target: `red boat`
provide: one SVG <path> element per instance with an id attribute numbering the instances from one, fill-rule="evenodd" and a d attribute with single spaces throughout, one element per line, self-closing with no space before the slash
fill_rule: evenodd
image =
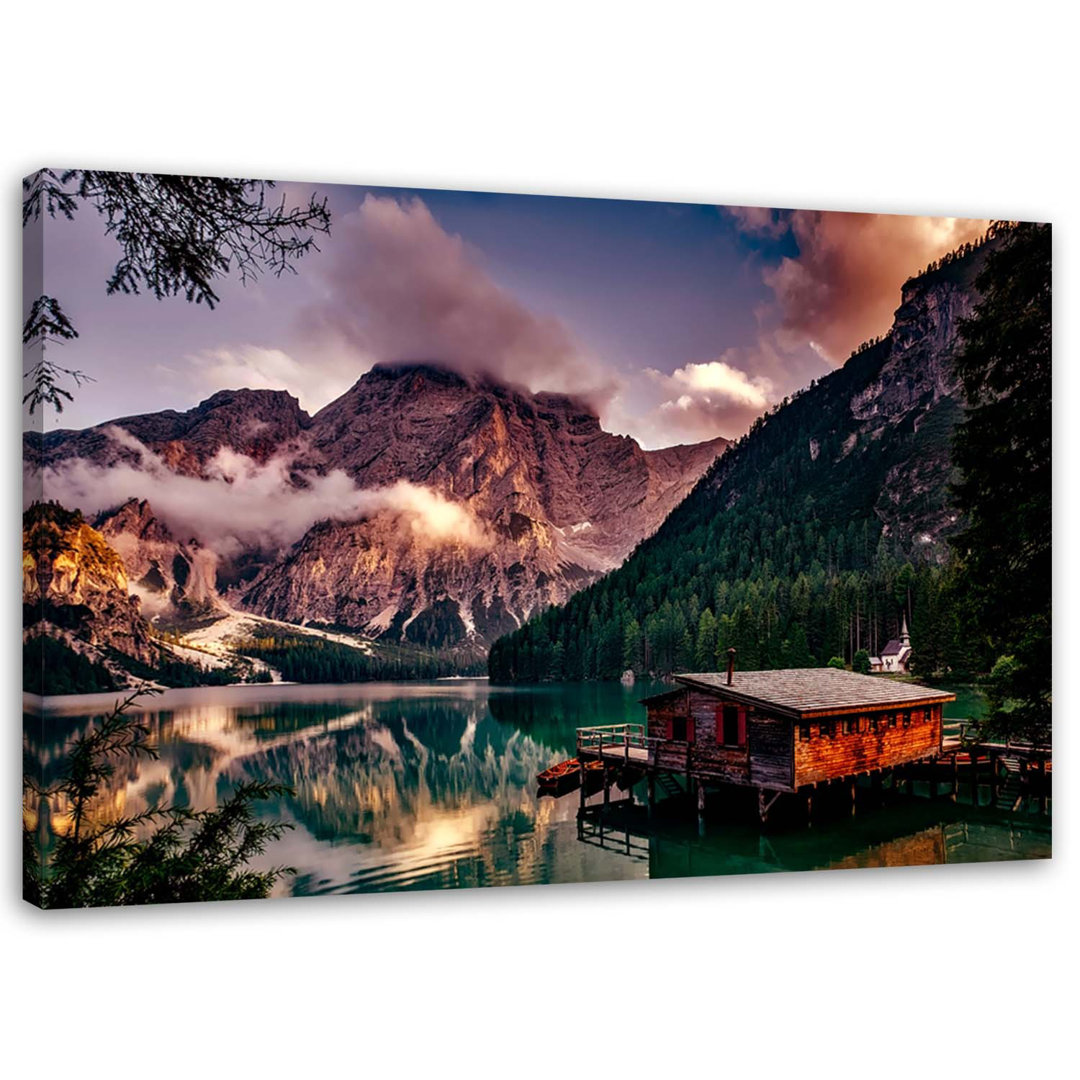
<path id="1" fill-rule="evenodd" d="M 575 757 L 556 764 L 545 770 L 537 775 L 537 781 L 541 789 L 549 790 L 554 789 L 571 790 L 579 785 L 581 778 L 582 763 Z M 590 760 L 583 765 L 587 775 L 602 773 L 603 763 L 598 760 Z"/>

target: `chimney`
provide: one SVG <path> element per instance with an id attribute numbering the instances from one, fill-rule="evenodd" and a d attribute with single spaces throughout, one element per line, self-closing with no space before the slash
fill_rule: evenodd
<path id="1" fill-rule="evenodd" d="M 728 686 L 732 685 L 735 666 L 736 649 L 734 647 L 730 647 L 727 651 L 728 660 L 727 669 L 727 684 Z"/>

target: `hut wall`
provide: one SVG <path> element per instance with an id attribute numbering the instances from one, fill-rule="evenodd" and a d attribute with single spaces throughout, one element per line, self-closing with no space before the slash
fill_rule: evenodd
<path id="1" fill-rule="evenodd" d="M 939 750 L 941 741 L 941 706 L 932 706 L 908 710 L 894 709 L 837 716 L 794 724 L 795 786 L 846 777 L 916 761 L 933 755 Z M 906 727 L 903 718 L 906 711 L 911 717 Z"/>
<path id="2" fill-rule="evenodd" d="M 670 739 L 670 722 L 675 718 L 688 716 L 688 707 L 687 703 L 688 691 L 669 694 L 659 701 L 647 706 L 647 735 L 653 738 L 662 739 Z"/>
<path id="3" fill-rule="evenodd" d="M 793 730 L 791 721 L 783 718 L 771 717 L 761 713 L 752 713 L 749 728 L 750 760 L 750 780 L 755 786 L 779 789 L 789 789 L 793 787 L 794 764 L 793 759 Z"/>
<path id="4" fill-rule="evenodd" d="M 724 745 L 722 710 L 725 702 L 717 695 L 691 689 L 688 704 L 694 727 L 694 742 L 691 749 L 691 767 L 694 774 L 726 783 L 743 784 L 749 783 L 749 749 L 746 735 L 749 710 L 744 706 L 737 706 L 740 710 L 736 727 L 742 741 L 731 745 Z"/>
<path id="5" fill-rule="evenodd" d="M 647 707 L 647 733 L 651 738 L 662 740 L 653 751 L 651 762 L 653 766 L 679 772 L 686 772 L 689 746 L 687 740 L 672 738 L 673 722 L 686 721 L 688 735 L 694 734 L 690 730 L 689 691 L 681 691 L 667 696 Z"/>
<path id="6" fill-rule="evenodd" d="M 727 701 L 740 709 L 739 729 L 743 736 L 741 745 L 723 744 L 723 696 L 691 689 L 648 706 L 648 735 L 661 741 L 654 751 L 651 765 L 722 782 L 791 791 L 805 784 L 842 778 L 925 759 L 940 749 L 942 730 L 941 706 L 925 706 L 913 709 L 868 710 L 801 722 L 772 716 L 750 707 Z M 671 738 L 672 721 L 686 721 L 687 740 Z M 910 717 L 905 727 L 904 714 Z"/>

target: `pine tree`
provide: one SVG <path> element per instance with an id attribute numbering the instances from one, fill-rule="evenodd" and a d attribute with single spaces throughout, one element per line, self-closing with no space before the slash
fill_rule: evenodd
<path id="1" fill-rule="evenodd" d="M 972 318 L 960 325 L 964 346 L 954 364 L 967 398 L 968 412 L 954 439 L 954 459 L 962 474 L 955 493 L 959 508 L 967 514 L 967 528 L 955 539 L 976 630 L 985 636 L 997 656 L 1011 660 L 995 666 L 998 706 L 989 720 L 1003 730 L 1048 740 L 1051 722 L 1051 547 L 1052 525 L 1051 458 L 1051 234 L 1049 225 L 1022 224 L 1014 228 L 1003 248 L 991 254 L 976 283 L 983 297 Z"/>

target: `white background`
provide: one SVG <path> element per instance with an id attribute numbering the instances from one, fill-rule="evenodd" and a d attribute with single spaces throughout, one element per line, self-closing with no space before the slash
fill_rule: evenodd
<path id="1" fill-rule="evenodd" d="M 1045 219 L 1055 223 L 1057 611 L 1076 610 L 1075 504 L 1068 496 L 1076 460 L 1075 279 L 1077 209 L 1075 37 L 1062 4 L 845 4 L 529 4 L 235 5 L 189 1 L 183 4 L 35 5 L 7 18 L 3 82 L 3 307 L 9 358 L 3 588 L 5 732 L 3 940 L 0 1065 L 8 1075 L 134 1076 L 367 1075 L 750 1075 L 1077 1076 L 1077 891 L 1074 688 L 1067 665 L 1057 679 L 1057 787 L 1054 862 L 266 903 L 182 909 L 39 914 L 17 900 L 17 609 L 19 176 L 43 164 L 805 207 Z M 1067 656 L 1075 638 L 1059 617 L 1057 656 Z"/>

